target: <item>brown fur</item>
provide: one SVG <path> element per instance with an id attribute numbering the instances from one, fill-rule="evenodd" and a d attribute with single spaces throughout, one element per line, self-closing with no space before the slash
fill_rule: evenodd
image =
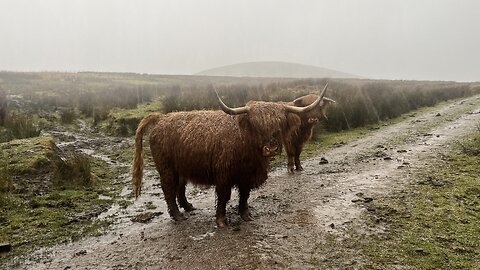
<path id="1" fill-rule="evenodd" d="M 284 132 L 283 141 L 288 158 L 287 168 L 289 173 L 293 173 L 294 165 L 297 171 L 303 170 L 303 169 L 300 163 L 300 157 L 304 144 L 311 139 L 314 127 L 322 118 L 326 117 L 326 112 L 328 105 L 336 101 L 327 98 L 324 98 L 317 107 L 311 111 L 299 114 L 289 114 L 287 117 L 290 127 L 297 127 L 299 128 L 287 130 Z M 302 107 L 307 106 L 315 101 L 319 96 L 314 94 L 310 94 L 296 99 L 294 101 L 284 104 Z"/>
<path id="2" fill-rule="evenodd" d="M 153 113 L 143 118 L 139 124 L 136 130 L 135 145 L 136 152 L 134 158 L 132 172 L 135 198 L 139 196 L 141 192 L 141 181 L 143 177 L 144 162 L 143 143 L 143 135 L 146 129 L 151 126 L 155 124 L 160 120 L 163 115 L 159 113 Z"/>
<path id="3" fill-rule="evenodd" d="M 148 126 L 153 126 L 150 135 L 150 146 L 153 158 L 161 179 L 161 184 L 170 215 L 176 220 L 184 219 L 175 200 L 187 211 L 194 209 L 185 196 L 185 189 L 186 179 L 194 184 L 215 185 L 217 197 L 216 219 L 218 227 L 226 226 L 225 209 L 233 187 L 238 188 L 240 197 L 239 211 L 243 220 L 251 220 L 247 201 L 251 190 L 259 187 L 266 182 L 270 156 L 277 155 L 281 150 L 282 130 L 288 130 L 287 113 L 283 105 L 269 102 L 250 102 L 246 105 L 250 108 L 248 113 L 239 115 L 228 115 L 221 111 L 207 111 L 175 112 L 160 116 L 159 114 L 150 115 L 141 121 L 136 133 L 136 152 L 133 164 L 133 179 L 135 195 L 140 195 L 143 165 L 142 135 Z"/>

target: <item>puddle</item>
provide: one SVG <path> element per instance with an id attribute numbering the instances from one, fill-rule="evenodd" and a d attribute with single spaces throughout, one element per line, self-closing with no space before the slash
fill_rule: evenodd
<path id="1" fill-rule="evenodd" d="M 190 236 L 191 239 L 195 241 L 198 241 L 203 240 L 208 237 L 213 237 L 215 234 L 215 232 L 208 232 L 202 235 L 194 236 Z"/>

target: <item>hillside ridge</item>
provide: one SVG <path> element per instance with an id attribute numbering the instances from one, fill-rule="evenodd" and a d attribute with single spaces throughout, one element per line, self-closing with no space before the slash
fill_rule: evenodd
<path id="1" fill-rule="evenodd" d="M 335 70 L 315 66 L 296 63 L 272 61 L 264 61 L 260 62 L 248 62 L 240 63 L 218 67 L 202 71 L 193 75 L 221 76 L 244 77 L 280 77 L 303 78 L 360 78 L 360 76 L 355 75 Z"/>

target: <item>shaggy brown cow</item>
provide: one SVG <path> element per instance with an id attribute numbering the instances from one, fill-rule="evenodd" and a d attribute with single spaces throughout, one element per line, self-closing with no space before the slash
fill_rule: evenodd
<path id="1" fill-rule="evenodd" d="M 312 110 L 298 114 L 289 114 L 288 117 L 289 125 L 299 127 L 296 129 L 284 132 L 283 142 L 288 157 L 288 161 L 287 165 L 288 173 L 292 174 L 294 170 L 294 164 L 296 170 L 299 171 L 304 170 L 300 163 L 300 155 L 304 145 L 312 136 L 314 126 L 323 118 L 326 118 L 326 111 L 330 104 L 335 103 L 334 100 L 324 97 L 328 84 L 324 88 L 321 95 L 323 100 Z M 298 98 L 291 102 L 286 104 L 299 107 L 304 107 L 309 105 L 319 98 L 319 96 L 314 94 L 310 94 Z"/>
<path id="2" fill-rule="evenodd" d="M 248 221 L 252 220 L 248 206 L 248 200 L 251 190 L 260 186 L 266 181 L 270 157 L 281 152 L 282 131 L 287 129 L 287 113 L 294 113 L 298 114 L 312 109 L 320 103 L 320 98 L 309 106 L 303 108 L 270 102 L 251 101 L 244 107 L 231 109 L 225 105 L 217 95 L 223 111 L 207 111 L 175 112 L 167 114 L 152 114 L 144 118 L 140 123 L 137 129 L 135 146 L 136 150 L 132 171 L 135 197 L 140 195 L 143 172 L 143 159 L 142 138 L 147 127 L 152 126 L 150 134 L 150 147 L 153 158 L 161 179 L 161 185 L 165 198 L 170 216 L 177 221 L 185 218 L 179 209 L 175 199 L 186 212 L 194 209 L 185 196 L 185 188 L 186 180 L 197 184 L 214 185 L 217 197 L 216 222 L 218 227 L 226 227 L 226 205 L 230 198 L 232 187 L 238 188 L 239 194 L 239 203 L 238 210 L 243 220 Z"/>

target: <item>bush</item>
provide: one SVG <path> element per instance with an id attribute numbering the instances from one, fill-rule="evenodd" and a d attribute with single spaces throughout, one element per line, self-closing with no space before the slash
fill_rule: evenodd
<path id="1" fill-rule="evenodd" d="M 106 120 L 108 117 L 109 111 L 107 108 L 101 107 L 94 107 L 93 112 L 92 110 L 93 126 L 97 126 L 100 122 Z"/>
<path id="2" fill-rule="evenodd" d="M 0 192 L 8 192 L 12 190 L 13 189 L 13 185 L 11 177 L 5 169 L 0 168 Z"/>
<path id="3" fill-rule="evenodd" d="M 72 124 L 73 122 L 76 118 L 76 114 L 74 110 L 75 109 L 68 108 L 67 109 L 63 109 L 60 113 L 60 119 L 62 124 Z"/>
<path id="4" fill-rule="evenodd" d="M 468 155 L 475 156 L 480 156 L 480 123 L 478 123 L 476 127 L 476 131 L 463 142 L 457 142 L 460 146 L 463 152 L 464 153 Z"/>
<path id="5" fill-rule="evenodd" d="M 91 171 L 91 162 L 90 158 L 86 155 L 82 154 L 74 154 L 66 158 L 61 160 L 56 163 L 56 167 L 54 173 L 53 178 L 56 185 L 62 187 L 70 187 L 79 186 L 88 187 L 94 184 L 94 180 Z"/>
<path id="6" fill-rule="evenodd" d="M 13 185 L 11 177 L 8 171 L 8 165 L 6 156 L 3 152 L 0 156 L 1 160 L 0 161 L 0 192 L 7 192 L 13 189 Z"/>
<path id="7" fill-rule="evenodd" d="M 175 88 L 171 90 L 169 94 L 168 93 L 163 101 L 163 111 L 166 113 L 174 111 L 186 111 L 208 109 L 218 108 L 218 102 L 215 94 L 212 85 L 207 86 L 209 87 L 203 88 L 198 88 L 194 86 L 185 89 Z"/>
<path id="8" fill-rule="evenodd" d="M 7 121 L 5 123 L 5 135 L 1 136 L 3 141 L 9 141 L 15 139 L 22 139 L 36 137 L 40 135 L 42 129 L 39 124 L 35 122 L 33 118 L 28 116 L 24 114 L 15 113 L 11 113 L 9 117 L 7 117 Z"/>

